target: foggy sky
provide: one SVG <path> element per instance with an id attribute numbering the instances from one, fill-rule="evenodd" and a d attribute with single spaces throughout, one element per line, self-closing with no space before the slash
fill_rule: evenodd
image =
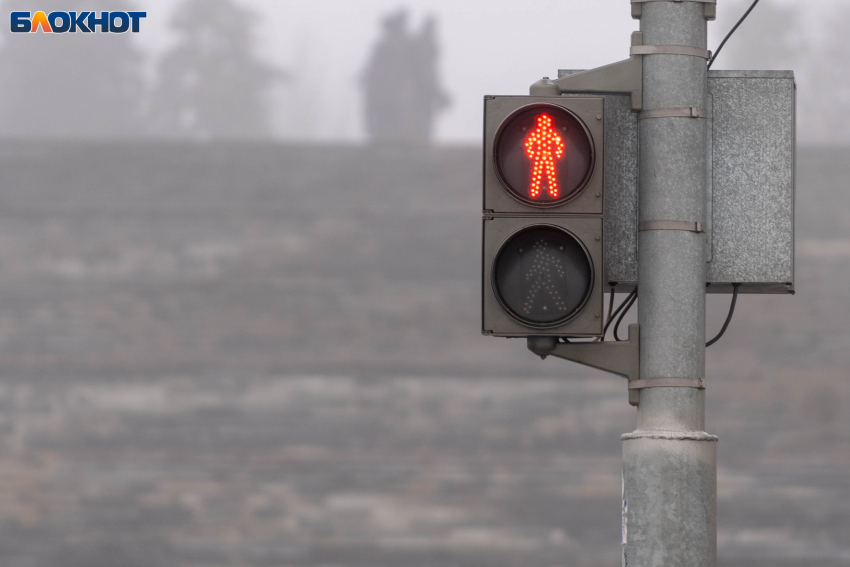
<path id="1" fill-rule="evenodd" d="M 526 94 L 529 85 L 543 76 L 555 76 L 558 68 L 591 68 L 627 58 L 630 33 L 639 28 L 639 22 L 631 19 L 627 0 L 239 0 L 259 15 L 258 36 L 259 55 L 292 74 L 295 82 L 277 87 L 273 95 L 275 137 L 299 141 L 360 141 L 364 139 L 359 79 L 379 32 L 382 15 L 401 7 L 409 7 L 415 27 L 427 13 L 438 17 L 442 81 L 452 98 L 453 106 L 439 117 L 436 132 L 438 142 L 480 142 L 483 94 Z M 168 49 L 174 38 L 167 23 L 178 0 L 136 0 L 137 5 L 148 13 L 140 35 L 133 37 L 150 57 L 149 66 L 152 72 L 154 59 Z M 842 0 L 808 0 L 805 5 L 808 33 L 816 40 L 819 29 Z M 741 2 L 719 1 L 720 19 L 710 24 L 709 48 L 715 48 L 730 26 L 724 5 L 737 16 Z M 762 3 L 791 4 L 790 0 L 762 0 Z M 728 68 L 722 55 L 714 69 Z M 758 7 L 750 17 L 758 18 Z"/>
<path id="2" fill-rule="evenodd" d="M 259 40 L 265 57 L 294 72 L 299 83 L 277 93 L 278 106 L 289 106 L 289 111 L 278 108 L 276 130 L 283 137 L 316 140 L 362 140 L 363 133 L 357 80 L 379 31 L 381 15 L 405 5 L 410 8 L 415 26 L 425 14 L 434 13 L 439 19 L 443 81 L 452 96 L 454 105 L 438 119 L 437 136 L 439 141 L 479 142 L 481 134 L 481 97 L 485 94 L 526 94 L 528 86 L 542 76 L 554 76 L 559 68 L 590 68 L 627 58 L 630 33 L 639 28 L 639 22 L 631 19 L 628 0 L 242 0 L 262 17 Z M 175 0 L 144 0 L 149 19 L 141 40 L 147 49 L 160 53 L 169 39 L 166 22 Z M 841 0 L 807 0 L 806 7 L 812 32 L 817 33 L 817 26 Z M 716 47 L 728 29 L 720 20 L 709 25 L 710 48 Z M 788 0 L 761 0 L 787 5 Z M 725 68 L 721 56 L 714 68 Z M 718 10 L 723 17 L 724 2 L 720 0 Z M 293 112 L 293 103 L 303 109 Z"/>

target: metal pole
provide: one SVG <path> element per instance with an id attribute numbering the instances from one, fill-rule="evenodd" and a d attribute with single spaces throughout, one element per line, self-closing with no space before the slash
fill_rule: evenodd
<path id="1" fill-rule="evenodd" d="M 652 223 L 639 233 L 639 275 L 640 379 L 705 379 L 705 309 L 706 247 L 704 234 L 674 227 L 706 222 L 707 120 L 698 117 L 670 116 L 661 111 L 640 121 L 640 223 Z M 623 436 L 624 478 L 624 565 L 631 567 L 716 567 L 716 438 L 705 433 L 705 391 L 694 387 L 656 387 L 640 390 L 636 431 Z M 650 52 L 643 56 L 643 110 L 707 108 L 707 74 L 705 58 L 692 55 Z M 707 25 L 705 5 L 698 1 L 653 1 L 642 3 L 641 26 L 644 46 L 682 46 L 707 49 Z"/>

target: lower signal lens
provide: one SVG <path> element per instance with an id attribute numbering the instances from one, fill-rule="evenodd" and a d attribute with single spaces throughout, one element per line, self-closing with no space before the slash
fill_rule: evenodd
<path id="1" fill-rule="evenodd" d="M 503 308 L 517 321 L 531 327 L 550 328 L 563 324 L 577 315 L 586 304 L 591 294 L 594 275 L 592 262 L 586 249 L 573 235 L 562 229 L 549 225 L 537 225 L 519 231 L 505 242 L 495 259 L 493 271 L 493 283 L 496 295 Z"/>

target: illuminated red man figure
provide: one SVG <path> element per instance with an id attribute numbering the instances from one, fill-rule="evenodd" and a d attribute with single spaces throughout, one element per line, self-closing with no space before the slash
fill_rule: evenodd
<path id="1" fill-rule="evenodd" d="M 565 144 L 561 136 L 554 130 L 552 118 L 547 114 L 540 114 L 536 120 L 536 128 L 529 133 L 525 141 L 526 156 L 533 161 L 529 191 L 531 198 L 535 199 L 540 196 L 542 184 L 545 177 L 548 187 L 548 193 L 552 198 L 556 198 L 560 195 L 557 177 L 556 161 L 561 159 L 564 155 L 565 149 Z"/>

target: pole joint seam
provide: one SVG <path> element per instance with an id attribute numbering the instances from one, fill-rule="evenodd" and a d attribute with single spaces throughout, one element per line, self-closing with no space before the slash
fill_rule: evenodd
<path id="1" fill-rule="evenodd" d="M 700 222 L 676 221 L 649 221 L 640 223 L 638 228 L 639 232 L 661 230 L 675 230 L 699 233 L 704 233 L 704 224 Z"/>
<path id="2" fill-rule="evenodd" d="M 687 2 L 696 3 L 701 3 L 703 6 L 704 15 L 706 20 L 712 21 L 716 19 L 716 4 L 717 0 L 631 0 L 632 17 L 635 19 L 641 19 L 643 4 L 651 2 L 663 2 L 679 4 L 683 4 Z"/>
<path id="3" fill-rule="evenodd" d="M 708 114 L 706 109 L 694 107 L 690 107 L 686 108 L 672 108 L 645 110 L 639 113 L 639 120 L 658 118 L 678 117 L 697 118 L 707 118 Z"/>
<path id="4" fill-rule="evenodd" d="M 707 60 L 711 60 L 711 51 L 699 48 L 689 46 L 669 45 L 653 46 L 642 45 L 640 46 L 632 46 L 630 49 L 630 55 L 654 55 L 658 54 L 677 55 L 682 55 L 702 58 Z"/>
<path id="5" fill-rule="evenodd" d="M 669 387 L 673 388 L 680 387 L 685 388 L 706 389 L 705 379 L 685 378 L 653 378 L 651 379 L 629 381 L 628 390 L 636 390 L 652 388 L 665 388 Z"/>

